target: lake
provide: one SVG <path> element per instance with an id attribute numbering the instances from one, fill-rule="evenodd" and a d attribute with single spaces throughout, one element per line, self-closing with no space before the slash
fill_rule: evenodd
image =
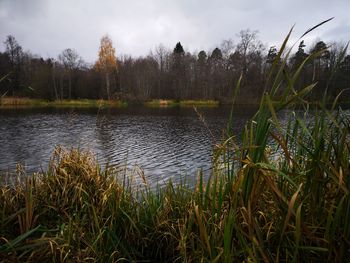
<path id="1" fill-rule="evenodd" d="M 57 108 L 35 109 L 0 109 L 0 172 L 14 172 L 18 163 L 23 164 L 28 174 L 47 169 L 48 161 L 56 145 L 67 147 L 78 147 L 82 149 L 92 150 L 100 164 L 125 167 L 130 170 L 136 167 L 142 168 L 149 183 L 153 184 L 165 181 L 170 178 L 175 182 L 185 175 L 191 178 L 195 178 L 198 170 L 202 169 L 205 174 L 209 174 L 211 167 L 212 146 L 219 142 L 226 127 L 230 111 L 230 107 L 198 108 L 205 120 L 205 124 L 193 108 L 152 108 L 131 106 L 126 108 L 116 109 L 63 109 Z M 237 134 L 241 131 L 246 121 L 254 114 L 256 109 L 245 106 L 235 108 L 234 130 Z"/>

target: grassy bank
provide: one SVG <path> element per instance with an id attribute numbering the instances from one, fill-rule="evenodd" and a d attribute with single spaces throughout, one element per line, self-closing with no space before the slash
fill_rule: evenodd
<path id="1" fill-rule="evenodd" d="M 0 97 L 0 108 L 32 107 L 61 107 L 88 108 L 111 107 L 125 107 L 129 104 L 127 102 L 118 100 L 95 100 L 85 99 L 65 100 L 61 100 L 49 101 L 41 99 L 24 98 L 14 97 Z M 212 100 L 183 100 L 179 101 L 171 100 L 164 100 L 159 99 L 155 100 L 148 101 L 142 104 L 148 107 L 179 107 L 190 107 L 194 106 L 201 107 L 215 107 L 219 106 L 219 102 Z"/>
<path id="2" fill-rule="evenodd" d="M 157 107 L 155 108 L 162 107 L 174 107 L 178 105 L 176 101 L 174 100 L 170 100 L 156 99 L 152 99 L 154 100 L 146 101 L 144 104 L 145 106 L 150 107 Z"/>
<path id="3" fill-rule="evenodd" d="M 219 101 L 211 100 L 183 100 L 177 101 L 173 100 L 153 99 L 155 100 L 148 101 L 144 103 L 145 106 L 152 107 L 179 107 L 177 106 L 184 107 L 190 107 L 194 106 L 199 107 L 215 107 L 219 106 Z"/>
<path id="4" fill-rule="evenodd" d="M 12 97 L 2 97 L 0 100 L 0 107 L 6 108 L 27 107 L 60 107 L 89 108 L 112 107 L 123 107 L 127 106 L 127 103 L 119 100 L 92 100 L 88 99 L 66 100 L 60 100 L 50 101 L 39 99 L 24 98 Z"/>

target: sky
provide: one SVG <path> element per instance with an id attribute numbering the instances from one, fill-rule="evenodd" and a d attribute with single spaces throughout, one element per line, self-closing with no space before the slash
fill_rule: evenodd
<path id="1" fill-rule="evenodd" d="M 292 26 L 295 25 L 291 43 L 295 41 L 309 28 L 331 17 L 335 18 L 313 32 L 308 37 L 304 38 L 306 44 L 312 45 L 316 39 L 321 39 L 327 43 L 333 41 L 347 43 L 350 39 L 350 0 L 266 0 L 262 1 L 254 0 L 135 0 L 123 1 L 119 0 L 0 0 L 0 50 L 4 51 L 5 47 L 3 43 L 8 35 L 13 35 L 24 50 L 43 57 L 57 57 L 65 48 L 74 48 L 85 61 L 93 63 L 97 58 L 100 40 L 103 35 L 108 34 L 112 40 L 118 57 L 122 55 L 145 56 L 161 44 L 168 48 L 173 49 L 176 43 L 180 41 L 184 47 L 186 51 L 195 52 L 202 50 L 211 51 L 224 40 L 231 39 L 235 45 L 239 40 L 237 34 L 244 29 L 259 30 L 259 39 L 265 44 L 266 48 L 273 45 L 279 46 Z"/>

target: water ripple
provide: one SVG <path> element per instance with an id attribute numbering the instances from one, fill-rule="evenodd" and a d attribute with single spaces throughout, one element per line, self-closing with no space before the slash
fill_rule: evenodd
<path id="1" fill-rule="evenodd" d="M 195 177 L 199 168 L 209 173 L 211 164 L 212 147 L 214 142 L 208 129 L 199 119 L 192 109 L 133 109 L 113 110 L 99 112 L 84 110 L 67 111 L 62 109 L 40 110 L 0 110 L 0 144 L 2 148 L 0 152 L 0 171 L 13 171 L 17 163 L 24 164 L 27 172 L 34 172 L 46 167 L 55 145 L 61 145 L 67 147 L 79 147 L 83 149 L 88 149 L 95 153 L 100 163 L 123 167 L 127 163 L 127 169 L 131 170 L 136 165 L 140 166 L 144 171 L 148 181 L 153 184 L 172 178 L 175 182 L 185 175 Z M 229 109 L 224 108 L 203 110 L 207 125 L 218 140 L 226 126 Z M 246 120 L 253 114 L 255 110 L 243 110 L 238 112 L 234 127 L 238 132 L 242 128 Z"/>

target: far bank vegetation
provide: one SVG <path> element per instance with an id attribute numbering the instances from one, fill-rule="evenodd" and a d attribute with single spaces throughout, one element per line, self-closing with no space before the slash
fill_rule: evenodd
<path id="1" fill-rule="evenodd" d="M 0 53 L 0 77 L 7 76 L 0 84 L 0 96 L 23 97 L 49 100 L 106 99 L 141 102 L 192 100 L 229 102 L 233 94 L 232 87 L 243 73 L 243 79 L 237 103 L 242 104 L 258 103 L 263 91 L 264 84 L 267 78 L 267 74 L 278 54 L 278 47 L 273 46 L 267 47 L 260 42 L 258 31 L 247 30 L 239 31 L 234 41 L 230 39 L 224 40 L 210 51 L 201 50 L 193 52 L 187 51 L 179 41 L 174 48 L 168 48 L 161 44 L 156 47 L 145 56 L 135 57 L 121 54 L 117 55 L 117 46 L 108 35 L 102 37 L 97 61 L 92 64 L 85 62 L 76 49 L 72 48 L 66 48 L 55 58 L 45 58 L 23 50 L 22 46 L 18 43 L 14 36 L 8 36 L 4 41 L 5 51 Z M 297 89 L 311 82 L 317 82 L 319 86 L 308 96 L 313 100 L 320 99 L 327 86 L 329 99 L 333 98 L 343 89 L 349 87 L 350 81 L 350 54 L 342 54 L 345 45 L 341 43 L 326 43 L 320 39 L 309 42 L 300 39 L 286 63 L 286 69 L 297 69 L 309 54 L 316 54 L 321 50 L 325 51 L 312 61 L 306 63 L 303 68 L 298 81 L 295 85 Z M 343 56 L 340 64 L 335 63 Z"/>

